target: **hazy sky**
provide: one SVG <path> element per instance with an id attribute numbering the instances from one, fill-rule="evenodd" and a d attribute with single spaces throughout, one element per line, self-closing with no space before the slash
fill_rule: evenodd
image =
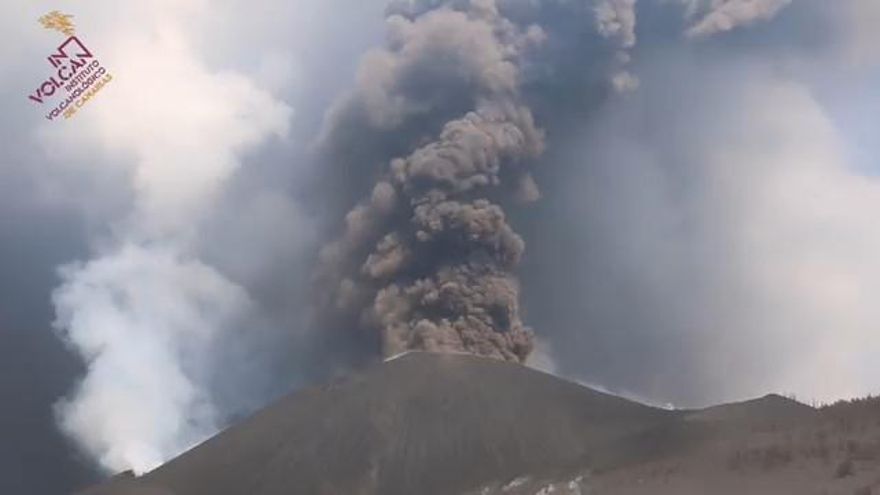
<path id="1" fill-rule="evenodd" d="M 386 46 L 385 1 L 299 0 L 149 0 L 123 6 L 104 0 L 81 5 L 13 0 L 0 5 L 3 69 L 0 73 L 0 300 L 0 493 L 61 493 L 88 480 L 100 468 L 147 470 L 281 393 L 351 365 L 366 352 L 356 343 L 324 338 L 310 323 L 314 256 L 391 158 L 413 150 L 459 107 L 433 108 L 437 100 L 458 102 L 456 88 L 414 78 L 407 94 L 425 98 L 424 116 L 377 128 L 356 120 L 328 138 L 328 127 L 355 89 L 368 83 L 358 60 L 372 47 Z M 880 109 L 880 4 L 874 0 L 639 0 L 497 0 L 502 12 L 516 23 L 541 25 L 548 39 L 521 73 L 522 92 L 547 136 L 547 150 L 534 166 L 543 199 L 531 207 L 509 209 L 510 221 L 527 242 L 522 276 L 524 317 L 542 342 L 538 361 L 561 375 L 653 401 L 690 406 L 780 392 L 808 400 L 828 400 L 880 392 L 880 308 L 871 298 L 880 291 L 880 148 L 877 132 Z M 115 77 L 73 120 L 48 122 L 45 110 L 26 97 L 51 71 L 45 58 L 63 38 L 36 21 L 53 8 L 75 15 L 77 33 Z M 443 1 L 395 2 L 397 11 L 420 12 Z"/>

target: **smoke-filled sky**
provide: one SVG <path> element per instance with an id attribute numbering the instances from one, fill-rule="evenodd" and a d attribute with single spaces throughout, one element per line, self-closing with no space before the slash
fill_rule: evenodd
<path id="1" fill-rule="evenodd" d="M 465 0 L 296 0 L 148 0 L 124 5 L 103 0 L 84 3 L 13 0 L 0 5 L 2 43 L 0 150 L 0 493 L 64 493 L 106 472 L 149 469 L 285 392 L 404 348 L 453 349 L 520 360 L 534 344 L 528 364 L 649 401 L 689 407 L 777 392 L 823 401 L 880 392 L 880 307 L 871 299 L 880 289 L 880 140 L 877 135 L 880 106 L 880 3 L 875 0 Z M 38 25 L 37 18 L 54 9 L 73 14 L 78 34 L 114 77 L 72 120 L 47 121 L 48 110 L 27 98 L 51 71 L 45 57 L 65 38 Z"/>

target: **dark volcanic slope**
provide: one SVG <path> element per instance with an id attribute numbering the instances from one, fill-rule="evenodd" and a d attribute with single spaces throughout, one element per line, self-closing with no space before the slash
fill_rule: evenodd
<path id="1" fill-rule="evenodd" d="M 450 495 L 493 482 L 505 482 L 522 475 L 552 475 L 589 467 L 618 466 L 661 451 L 659 445 L 680 447 L 687 433 L 678 415 L 606 395 L 522 366 L 467 356 L 414 353 L 376 366 L 359 375 L 331 385 L 294 394 L 139 480 L 122 480 L 84 493 L 107 495 L 262 495 L 317 494 Z"/>
<path id="2" fill-rule="evenodd" d="M 692 412 L 686 416 L 688 420 L 721 422 L 733 425 L 739 423 L 747 422 L 754 424 L 777 424 L 792 423 L 814 418 L 818 415 L 818 411 L 810 406 L 798 402 L 778 395 L 772 394 L 761 398 L 743 402 L 712 407 Z"/>

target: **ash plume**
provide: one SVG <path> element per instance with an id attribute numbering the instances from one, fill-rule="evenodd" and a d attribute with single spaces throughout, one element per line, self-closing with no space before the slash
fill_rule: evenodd
<path id="1" fill-rule="evenodd" d="M 615 42 L 617 46 L 616 59 L 619 67 L 612 76 L 611 83 L 614 89 L 619 92 L 632 91 L 638 88 L 638 79 L 625 68 L 631 60 L 630 50 L 636 46 L 637 39 L 635 30 L 637 21 L 636 0 L 601 0 L 595 5 L 596 26 L 600 35 Z"/>
<path id="2" fill-rule="evenodd" d="M 434 111 L 423 93 L 416 98 L 408 92 L 408 82 L 417 74 L 430 73 L 437 60 L 453 63 L 452 77 L 465 84 L 474 107 L 464 115 L 447 122 L 436 139 L 418 147 L 408 155 L 390 160 L 369 197 L 350 210 L 341 236 L 322 250 L 318 279 L 328 296 L 324 302 L 325 312 L 349 314 L 357 326 L 377 333 L 385 356 L 411 350 L 463 352 L 523 363 L 533 348 L 533 333 L 522 321 L 519 308 L 519 285 L 513 272 L 522 256 L 525 244 L 509 224 L 499 198 L 510 197 L 526 202 L 539 198 L 538 188 L 528 171 L 529 163 L 543 151 L 543 135 L 518 93 L 521 54 L 545 38 L 542 29 L 533 25 L 522 29 L 503 17 L 493 0 L 475 0 L 464 5 L 443 6 L 417 14 L 400 5 L 390 10 L 388 48 L 368 54 L 361 68 L 360 84 L 349 104 L 363 107 L 374 126 L 394 128 L 414 114 Z"/>

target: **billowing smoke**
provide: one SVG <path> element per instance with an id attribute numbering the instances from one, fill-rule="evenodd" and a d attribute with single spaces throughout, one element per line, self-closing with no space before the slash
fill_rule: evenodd
<path id="1" fill-rule="evenodd" d="M 212 269 L 196 260 L 188 260 L 173 246 L 148 247 L 132 243 L 87 263 L 68 266 L 63 271 L 64 285 L 56 291 L 54 299 L 58 314 L 57 327 L 89 363 L 89 370 L 75 395 L 60 406 L 62 426 L 105 466 L 114 470 L 133 468 L 140 472 L 156 466 L 175 453 L 196 443 L 216 430 L 221 420 L 199 372 L 205 368 L 206 353 L 218 339 L 234 338 L 231 323 L 247 310 L 248 298 L 244 292 Z"/>
<path id="2" fill-rule="evenodd" d="M 611 82 L 615 90 L 619 92 L 631 91 L 638 88 L 638 79 L 630 72 L 625 69 L 631 58 L 629 51 L 635 47 L 637 42 L 636 33 L 636 0 L 602 0 L 595 6 L 595 12 L 598 32 L 604 37 L 613 40 L 617 44 L 616 59 L 619 69 L 612 74 Z"/>
<path id="3" fill-rule="evenodd" d="M 129 33 L 115 33 L 114 51 L 106 45 L 104 56 L 121 76 L 101 96 L 101 104 L 77 122 L 79 127 L 46 129 L 46 144 L 75 152 L 82 143 L 94 143 L 122 169 L 132 195 L 128 212 L 119 216 L 113 231 L 96 239 L 93 259 L 61 268 L 62 285 L 54 291 L 57 332 L 87 363 L 88 372 L 71 396 L 57 405 L 60 426 L 106 469 L 147 471 L 217 431 L 228 411 L 219 411 L 211 391 L 217 356 L 223 342 L 237 339 L 242 347 L 251 339 L 239 337 L 243 332 L 253 332 L 252 303 L 248 292 L 202 258 L 198 248 L 201 227 L 230 178 L 240 166 L 240 153 L 273 137 L 286 135 L 291 110 L 244 75 L 211 71 L 193 55 L 181 21 L 190 7 L 181 7 L 182 12 L 163 10 L 159 17 L 139 16 L 140 23 L 165 22 L 165 37 L 152 37 L 136 29 Z M 144 99 L 143 81 L 151 81 L 150 90 L 164 99 Z M 100 47 L 102 38 L 97 32 L 90 39 Z M 155 74 L 174 74 L 156 79 Z"/>
<path id="4" fill-rule="evenodd" d="M 378 334 L 386 357 L 410 350 L 464 352 L 522 363 L 533 349 L 532 332 L 522 323 L 519 306 L 519 285 L 513 272 L 523 254 L 524 242 L 509 225 L 504 210 L 493 199 L 508 197 L 527 202 L 538 199 L 539 191 L 527 168 L 543 150 L 543 135 L 519 95 L 520 63 L 524 53 L 545 38 L 542 29 L 534 25 L 521 29 L 500 15 L 494 0 L 480 0 L 464 4 L 458 9 L 443 7 L 416 14 L 392 10 L 388 48 L 368 55 L 361 68 L 360 84 L 350 105 L 362 105 L 373 125 L 393 127 L 415 113 L 434 111 L 425 105 L 431 95 L 415 98 L 407 92 L 409 82 L 442 61 L 443 76 L 465 84 L 474 109 L 444 125 L 439 137 L 414 149 L 408 156 L 392 159 L 370 195 L 347 214 L 344 233 L 322 251 L 319 284 L 330 293 L 324 312 L 352 314 L 358 325 Z"/>
<path id="5" fill-rule="evenodd" d="M 367 52 L 359 68 L 356 87 L 331 110 L 322 141 L 333 160 L 343 156 L 351 161 L 348 167 L 372 168 L 371 160 L 385 160 L 385 164 L 371 173 L 348 171 L 358 180 L 375 180 L 373 188 L 346 215 L 343 231 L 321 251 L 317 280 L 320 294 L 319 327 L 345 327 L 351 332 L 376 336 L 383 354 L 389 356 L 410 350 L 463 352 L 524 363 L 535 346 L 534 335 L 522 320 L 516 271 L 526 244 L 511 226 L 504 206 L 537 201 L 541 194 L 529 168 L 539 162 L 544 148 L 544 132 L 536 126 L 523 87 L 537 79 L 566 72 L 569 60 L 555 52 L 561 43 L 592 43 L 605 52 L 591 71 L 617 94 L 637 91 L 640 79 L 630 70 L 637 45 L 637 2 L 633 0 L 599 0 L 582 4 L 485 0 L 397 1 L 387 10 L 387 47 Z M 723 24 L 716 18 L 735 19 L 716 29 L 700 28 L 703 37 L 769 18 L 782 6 L 687 2 L 684 21 L 698 25 Z M 577 20 L 572 27 L 552 32 L 541 25 L 557 23 L 561 13 Z M 555 97 L 542 88 L 536 100 L 544 103 Z M 558 45 L 550 51 L 541 51 L 549 37 Z M 587 84 L 581 91 L 602 94 Z M 363 149 L 361 156 L 350 157 L 352 149 Z M 381 144 L 363 142 L 365 134 Z"/>

